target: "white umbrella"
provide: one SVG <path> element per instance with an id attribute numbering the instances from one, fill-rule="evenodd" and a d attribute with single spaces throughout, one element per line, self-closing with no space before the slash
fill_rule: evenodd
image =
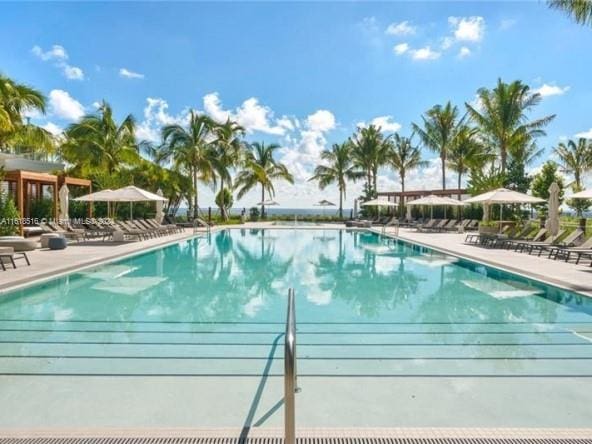
<path id="1" fill-rule="evenodd" d="M 133 219 L 133 202 L 150 201 L 161 202 L 169 200 L 164 197 L 139 188 L 132 185 L 115 190 L 113 190 L 106 194 L 103 200 L 110 202 L 130 202 L 130 219 Z"/>
<path id="2" fill-rule="evenodd" d="M 546 227 L 552 235 L 556 235 L 559 230 L 559 195 L 560 189 L 557 183 L 553 182 L 549 188 L 548 215 Z"/>
<path id="3" fill-rule="evenodd" d="M 411 201 L 407 203 L 408 206 L 415 205 L 424 205 L 430 207 L 430 218 L 433 218 L 433 206 L 459 206 L 457 207 L 464 206 L 464 202 L 452 198 L 433 195 L 429 195 L 424 197 Z"/>
<path id="4" fill-rule="evenodd" d="M 59 191 L 59 219 L 64 221 L 69 219 L 69 190 L 66 184 L 63 184 Z"/>
<path id="5" fill-rule="evenodd" d="M 156 219 L 158 223 L 162 223 L 163 219 L 164 219 L 163 206 L 163 201 L 156 201 Z M 159 188 L 156 194 L 162 197 L 163 193 L 161 189 Z"/>
<path id="6" fill-rule="evenodd" d="M 592 189 L 587 189 L 574 194 L 570 196 L 569 195 L 569 199 L 592 199 Z"/>
<path id="7" fill-rule="evenodd" d="M 465 204 L 480 203 L 486 206 L 493 204 L 500 204 L 500 222 L 503 217 L 503 204 L 529 204 L 544 203 L 545 200 L 519 192 L 503 188 L 499 188 L 468 199 L 464 201 Z M 500 232 L 502 227 L 500 223 Z"/>
<path id="8" fill-rule="evenodd" d="M 271 200 L 265 200 L 258 203 L 256 204 L 259 206 L 261 206 L 261 215 L 263 218 L 264 214 L 265 206 L 279 206 L 279 203 L 275 201 L 270 199 Z"/>
<path id="9" fill-rule="evenodd" d="M 322 213 L 323 211 L 323 218 L 325 214 L 325 208 L 331 206 L 336 206 L 335 204 L 327 200 L 322 200 L 317 203 L 313 205 L 315 206 L 319 206 L 323 208 Z"/>
<path id="10" fill-rule="evenodd" d="M 100 191 L 81 196 L 74 199 L 75 201 L 92 202 L 107 202 L 107 214 L 109 218 L 111 215 L 109 200 L 109 197 L 113 190 L 109 189 L 105 189 Z"/>

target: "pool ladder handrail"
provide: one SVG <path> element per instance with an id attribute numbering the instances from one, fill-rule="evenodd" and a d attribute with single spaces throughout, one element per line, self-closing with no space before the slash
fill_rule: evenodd
<path id="1" fill-rule="evenodd" d="M 296 444 L 295 421 L 295 395 L 298 391 L 297 384 L 296 326 L 295 309 L 295 294 L 294 289 L 290 288 L 288 292 L 288 300 L 286 324 L 284 347 L 284 444 Z"/>
<path id="2" fill-rule="evenodd" d="M 383 236 L 387 233 L 386 232 L 387 227 L 392 226 L 395 228 L 395 232 L 392 234 L 396 237 L 398 237 L 399 233 L 399 226 L 400 228 L 399 221 L 397 220 L 395 220 L 383 225 L 381 232 L 381 233 Z"/>

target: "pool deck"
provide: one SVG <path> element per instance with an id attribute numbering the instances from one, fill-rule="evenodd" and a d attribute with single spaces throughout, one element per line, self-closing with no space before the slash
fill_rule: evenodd
<path id="1" fill-rule="evenodd" d="M 589 261 L 584 261 L 580 266 L 560 260 L 549 260 L 544 253 L 539 257 L 535 254 L 531 255 L 503 249 L 492 249 L 474 245 L 464 244 L 466 234 L 450 233 L 432 233 L 418 232 L 413 229 L 400 228 L 399 237 L 404 240 L 439 250 L 443 252 L 499 268 L 583 294 L 592 297 L 592 269 L 589 265 Z M 380 233 L 381 229 L 372 229 L 373 232 Z M 387 233 L 392 235 L 394 230 L 390 229 Z"/>

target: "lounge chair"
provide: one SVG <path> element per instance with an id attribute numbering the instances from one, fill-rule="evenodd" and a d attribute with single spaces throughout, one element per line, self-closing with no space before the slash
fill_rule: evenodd
<path id="1" fill-rule="evenodd" d="M 149 224 L 156 227 L 162 227 L 166 228 L 172 233 L 181 233 L 183 230 L 183 228 L 178 226 L 174 224 L 164 224 L 160 223 L 155 219 L 146 219 L 145 221 Z"/>
<path id="2" fill-rule="evenodd" d="M 459 221 L 455 219 L 451 219 L 449 222 L 442 227 L 442 231 L 457 231 L 459 226 L 462 226 L 460 222 Z"/>
<path id="3" fill-rule="evenodd" d="M 548 230 L 545 228 L 540 228 L 532 237 L 518 240 L 509 240 L 503 245 L 509 249 L 514 247 L 514 251 L 520 251 L 524 248 L 531 242 L 539 242 L 543 240 L 548 234 Z"/>
<path id="4" fill-rule="evenodd" d="M 550 247 L 556 244 L 561 237 L 565 234 L 565 230 L 561 230 L 555 235 L 550 235 L 542 241 L 536 242 L 528 242 L 520 251 L 522 252 L 526 250 L 530 256 L 534 251 L 538 251 L 539 255 L 547 248 L 545 247 Z"/>
<path id="5" fill-rule="evenodd" d="M 536 247 L 539 253 L 539 257 L 543 251 L 549 251 L 548 257 L 551 258 L 551 252 L 558 247 L 569 247 L 574 246 L 577 241 L 584 235 L 584 231 L 579 228 L 568 234 L 564 239 L 559 242 L 555 242 L 551 245 L 543 245 Z"/>
<path id="6" fill-rule="evenodd" d="M 572 247 L 558 246 L 551 249 L 550 248 L 548 257 L 556 260 L 560 258 L 564 258 L 565 262 L 569 262 L 574 255 L 576 258 L 576 265 L 579 264 L 581 258 L 586 257 L 590 254 L 592 254 L 592 237 L 590 237 L 581 244 L 581 245 Z"/>
<path id="7" fill-rule="evenodd" d="M 30 267 L 30 262 L 27 255 L 24 251 L 19 252 L 15 252 L 12 247 L 0 247 L 0 267 L 4 271 L 6 271 L 6 263 L 10 263 L 14 269 L 18 268 L 16 266 L 15 259 L 24 259 Z"/>
<path id="8" fill-rule="evenodd" d="M 67 230 L 56 224 L 52 222 L 47 222 L 46 226 L 52 230 L 51 232 L 60 234 L 67 239 L 72 239 L 78 242 L 84 239 L 84 232 L 71 231 Z M 42 224 L 39 225 L 42 226 Z"/>
<path id="9" fill-rule="evenodd" d="M 425 223 L 421 224 L 418 224 L 416 227 L 418 231 L 428 230 L 432 228 L 439 220 L 437 219 L 431 219 Z"/>
<path id="10" fill-rule="evenodd" d="M 142 229 L 146 230 L 156 236 L 168 235 L 168 231 L 166 228 L 158 227 L 154 227 L 149 224 L 148 224 L 143 220 L 140 219 L 136 219 L 132 221 L 133 225 L 137 227 L 138 229 Z"/>
<path id="11" fill-rule="evenodd" d="M 522 229 L 516 228 L 512 233 L 508 233 L 508 235 L 503 237 L 499 237 L 496 239 L 492 240 L 492 244 L 490 246 L 494 248 L 505 248 L 509 244 L 514 241 L 524 241 L 528 240 L 528 236 L 533 230 L 533 224 L 527 223 Z"/>
<path id="12" fill-rule="evenodd" d="M 115 224 L 125 233 L 123 234 L 129 237 L 134 237 L 140 240 L 145 240 L 154 237 L 154 234 L 144 229 L 140 229 L 131 224 L 124 221 L 119 221 Z"/>

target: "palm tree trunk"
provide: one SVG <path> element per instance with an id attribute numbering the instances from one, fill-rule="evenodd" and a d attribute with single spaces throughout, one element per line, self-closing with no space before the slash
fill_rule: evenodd
<path id="1" fill-rule="evenodd" d="M 500 147 L 500 151 L 501 171 L 501 175 L 505 174 L 506 169 L 507 157 L 507 150 L 504 142 Z"/>
<path id="2" fill-rule="evenodd" d="M 445 172 L 446 162 L 446 156 L 444 155 L 441 156 L 442 170 L 442 189 L 445 190 L 446 188 L 446 175 L 445 177 L 446 171 Z"/>
<path id="3" fill-rule="evenodd" d="M 261 216 L 263 220 L 265 217 L 265 206 L 263 203 L 265 200 L 265 189 L 262 183 L 261 188 L 261 197 L 262 207 Z"/>
<path id="4" fill-rule="evenodd" d="M 198 193 L 197 184 L 198 180 L 197 173 L 197 169 L 194 169 L 193 176 L 194 196 L 194 206 L 193 210 L 194 214 L 193 215 L 194 219 L 198 217 Z"/>
<path id="5" fill-rule="evenodd" d="M 224 203 L 222 200 L 220 207 L 219 207 L 222 220 L 226 221 L 227 219 L 226 209 L 225 208 L 223 204 Z M 220 180 L 220 184 L 221 184 L 220 188 L 220 192 L 223 193 L 224 189 L 224 180 L 221 176 Z"/>
<path id="6" fill-rule="evenodd" d="M 461 188 L 462 174 L 460 171 L 458 174 L 458 190 L 462 189 Z M 459 201 L 461 200 L 461 196 L 460 191 L 458 195 L 458 199 Z"/>
<path id="7" fill-rule="evenodd" d="M 343 190 L 340 186 L 339 193 L 339 215 L 340 219 L 343 219 L 343 197 Z"/>
<path id="8" fill-rule="evenodd" d="M 400 173 L 401 181 L 401 191 L 402 191 L 400 203 L 400 213 L 399 217 L 403 217 L 404 216 L 405 206 L 404 201 L 405 203 L 404 191 L 405 193 L 405 173 Z"/>

